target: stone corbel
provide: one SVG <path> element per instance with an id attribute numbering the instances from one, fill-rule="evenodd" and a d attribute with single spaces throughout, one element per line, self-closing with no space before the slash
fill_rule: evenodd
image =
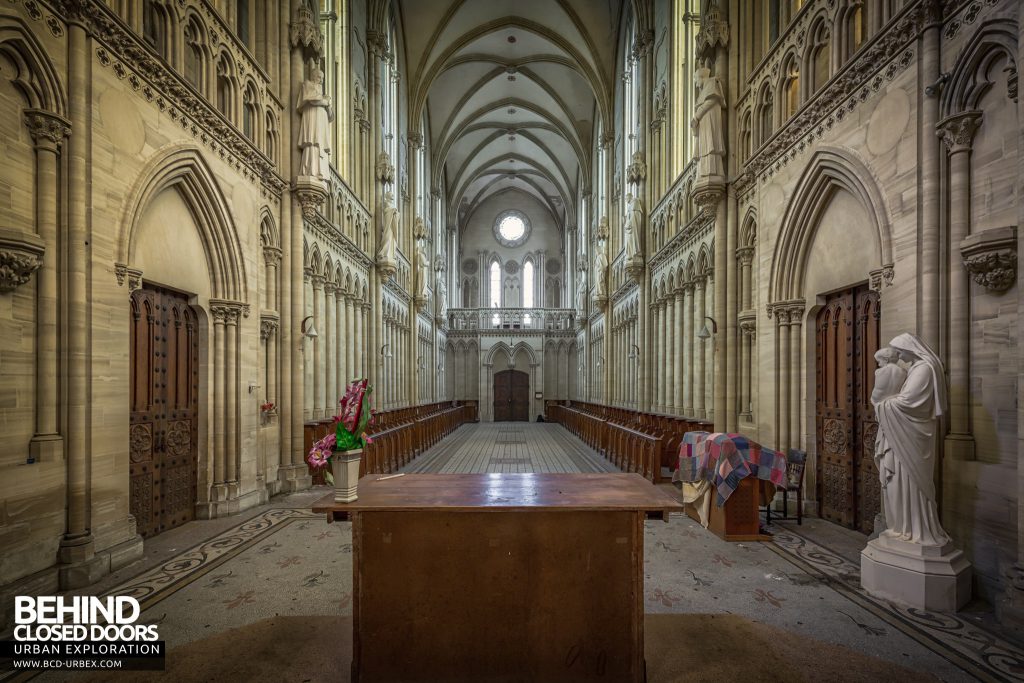
<path id="1" fill-rule="evenodd" d="M 878 292 L 882 291 L 883 285 L 887 287 L 891 286 L 894 278 L 894 269 L 893 264 L 887 264 L 881 268 L 873 270 L 869 272 L 869 288 L 874 291 Z"/>
<path id="2" fill-rule="evenodd" d="M 975 282 L 993 293 L 1001 293 L 1010 289 L 1016 280 L 1017 264 L 1017 227 L 1007 226 L 983 231 L 970 235 L 959 244 L 964 265 Z"/>
<path id="3" fill-rule="evenodd" d="M 642 256 L 638 254 L 626 262 L 625 267 L 626 272 L 632 279 L 638 283 L 640 283 L 645 269 L 644 261 Z"/>
<path id="4" fill-rule="evenodd" d="M 328 194 L 323 182 L 316 178 L 309 176 L 298 176 L 294 184 L 294 190 L 301 207 L 303 218 L 310 221 L 314 220 L 323 206 Z"/>
<path id="5" fill-rule="evenodd" d="M 388 154 L 382 151 L 377 158 L 375 168 L 375 177 L 381 184 L 390 185 L 394 182 L 394 167 Z"/>
<path id="6" fill-rule="evenodd" d="M 639 185 L 647 178 L 647 166 L 645 162 L 644 156 L 641 151 L 636 151 L 632 157 L 632 161 L 627 168 L 627 185 Z"/>
<path id="7" fill-rule="evenodd" d="M 33 273 L 41 267 L 45 248 L 43 240 L 34 234 L 21 232 L 5 229 L 0 229 L 0 293 L 8 293 L 27 282 Z"/>

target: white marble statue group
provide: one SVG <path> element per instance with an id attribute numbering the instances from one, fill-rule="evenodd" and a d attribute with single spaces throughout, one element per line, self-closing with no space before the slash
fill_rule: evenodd
<path id="1" fill-rule="evenodd" d="M 875 373 L 875 386 L 871 397 L 878 423 L 874 455 L 881 481 L 883 506 L 887 527 L 882 536 L 925 546 L 945 546 L 950 540 L 938 519 L 934 480 L 935 453 L 939 419 L 946 407 L 946 386 L 942 363 L 925 343 L 913 334 L 901 334 L 874 355 L 879 366 Z"/>

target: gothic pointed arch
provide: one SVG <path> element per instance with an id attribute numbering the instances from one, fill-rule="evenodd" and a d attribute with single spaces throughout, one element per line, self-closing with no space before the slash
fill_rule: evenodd
<path id="1" fill-rule="evenodd" d="M 795 191 L 783 218 L 772 261 L 769 285 L 769 303 L 795 300 L 803 297 L 803 287 L 815 234 L 821 218 L 837 191 L 844 190 L 853 196 L 862 206 L 871 224 L 868 229 L 877 234 L 879 249 L 876 260 L 879 266 L 891 266 L 894 261 L 891 232 L 884 200 L 876 182 L 865 164 L 850 152 L 840 148 L 828 147 L 817 151 L 799 179 Z"/>
<path id="2" fill-rule="evenodd" d="M 26 99 L 30 108 L 40 109 L 63 116 L 67 116 L 67 104 L 64 88 L 45 50 L 21 18 L 3 10 L 0 14 L 0 54 L 8 59 L 18 71 L 11 80 Z"/>
<path id="3" fill-rule="evenodd" d="M 1013 23 L 1007 20 L 993 20 L 985 23 L 980 31 L 974 34 L 963 49 L 957 60 L 948 84 L 943 88 L 942 103 L 942 117 L 977 108 L 980 101 L 992 84 L 988 77 L 989 66 L 994 60 L 1005 59 L 1007 64 L 1017 70 L 1016 57 L 1018 50 L 1017 29 Z"/>
<path id="4" fill-rule="evenodd" d="M 198 148 L 190 146 L 175 146 L 159 153 L 151 160 L 125 202 L 117 248 L 117 261 L 129 265 L 134 259 L 140 218 L 151 201 L 165 190 L 172 188 L 177 191 L 191 213 L 197 227 L 204 250 L 213 296 L 219 299 L 248 302 L 248 295 L 244 261 L 236 227 L 233 222 L 226 199 L 209 167 Z"/>

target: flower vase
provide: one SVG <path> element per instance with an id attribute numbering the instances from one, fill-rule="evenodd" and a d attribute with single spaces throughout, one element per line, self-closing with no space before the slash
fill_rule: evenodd
<path id="1" fill-rule="evenodd" d="M 344 451 L 336 451 L 331 459 L 335 493 L 335 502 L 342 503 L 354 502 L 357 498 L 357 488 L 359 476 L 359 471 L 362 449 Z"/>

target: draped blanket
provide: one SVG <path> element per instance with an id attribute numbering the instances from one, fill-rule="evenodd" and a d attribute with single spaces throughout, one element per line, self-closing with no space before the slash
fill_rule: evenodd
<path id="1" fill-rule="evenodd" d="M 678 470 L 673 474 L 673 481 L 690 483 L 708 481 L 717 491 L 716 503 L 720 508 L 738 487 L 742 479 L 749 476 L 771 482 L 777 486 L 784 486 L 787 462 L 784 453 L 766 448 L 740 434 L 730 433 L 687 432 L 680 446 Z"/>

